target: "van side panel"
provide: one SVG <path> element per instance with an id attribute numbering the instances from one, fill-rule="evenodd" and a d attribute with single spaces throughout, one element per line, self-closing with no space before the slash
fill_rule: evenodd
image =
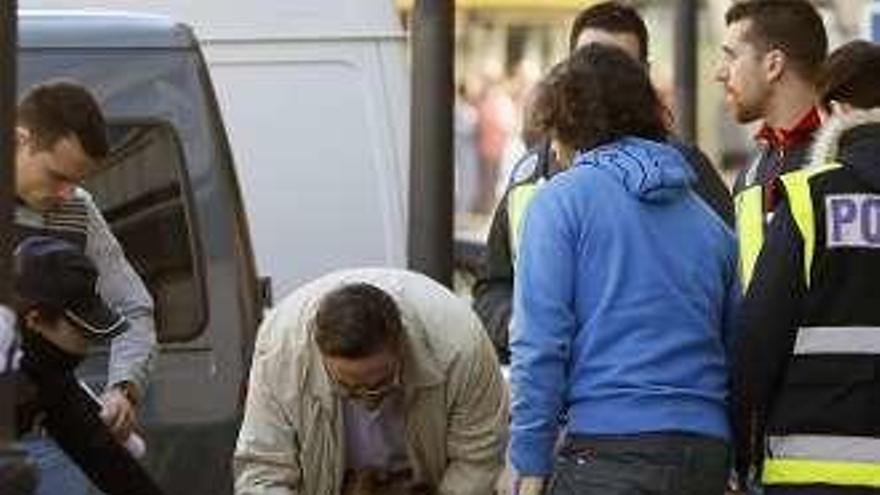
<path id="1" fill-rule="evenodd" d="M 403 163 L 398 152 L 401 137 L 387 108 L 396 102 L 395 88 L 387 87 L 379 55 L 374 43 L 328 42 L 265 43 L 259 44 L 231 42 L 205 46 L 234 154 L 252 230 L 259 273 L 273 276 L 274 292 L 280 297 L 311 278 L 340 267 L 360 265 L 405 265 L 405 219 L 403 215 L 406 187 Z"/>

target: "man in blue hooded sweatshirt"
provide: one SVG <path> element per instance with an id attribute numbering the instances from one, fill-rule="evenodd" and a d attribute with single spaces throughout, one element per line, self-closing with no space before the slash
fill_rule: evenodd
<path id="1" fill-rule="evenodd" d="M 512 335 L 512 421 L 511 460 L 519 481 L 519 493 L 540 493 L 548 478 L 550 494 L 722 494 L 729 470 L 728 361 L 732 323 L 738 295 L 734 232 L 691 188 L 696 179 L 679 151 L 663 142 L 666 134 L 659 100 L 644 70 L 618 49 L 590 44 L 554 68 L 543 83 L 547 86 L 537 106 L 537 119 L 552 138 L 559 157 L 574 162 L 570 170 L 554 177 L 536 196 L 527 213 L 516 273 Z M 561 450 L 554 455 L 554 445 L 561 430 L 566 432 Z"/>

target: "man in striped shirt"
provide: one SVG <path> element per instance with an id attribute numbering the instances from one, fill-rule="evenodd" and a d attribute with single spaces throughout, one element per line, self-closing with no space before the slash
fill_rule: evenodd
<path id="1" fill-rule="evenodd" d="M 136 422 L 136 407 L 144 392 L 156 346 L 152 299 L 142 281 L 128 262 L 120 246 L 91 197 L 81 186 L 85 178 L 98 169 L 109 152 L 104 118 L 96 100 L 85 88 L 75 82 L 58 80 L 43 83 L 31 88 L 19 102 L 16 125 L 16 191 L 18 202 L 15 214 L 15 241 L 34 235 L 52 236 L 65 239 L 81 247 L 99 271 L 98 289 L 101 297 L 130 322 L 130 330 L 112 340 L 106 389 L 102 397 L 103 406 L 102 417 L 114 434 L 123 439 L 128 437 Z M 34 436 L 24 440 L 24 445 L 35 458 L 40 468 L 41 479 L 38 495 L 63 492 L 67 495 L 86 493 L 88 481 L 68 460 L 59 464 L 57 448 L 48 438 Z M 41 463 L 41 459 L 51 459 L 51 465 Z"/>

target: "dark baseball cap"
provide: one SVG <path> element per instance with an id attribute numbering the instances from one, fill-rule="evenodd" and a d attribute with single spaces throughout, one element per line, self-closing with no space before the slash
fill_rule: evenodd
<path id="1" fill-rule="evenodd" d="M 14 282 L 17 295 L 26 302 L 49 307 L 61 311 L 67 319 L 91 338 L 112 338 L 128 329 L 128 322 L 123 316 L 108 306 L 97 293 L 98 272 L 95 266 L 79 247 L 63 239 L 44 236 L 32 236 L 21 242 L 14 251 Z"/>

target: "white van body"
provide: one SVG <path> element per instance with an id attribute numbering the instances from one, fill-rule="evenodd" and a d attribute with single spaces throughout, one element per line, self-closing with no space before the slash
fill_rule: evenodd
<path id="1" fill-rule="evenodd" d="M 404 30 L 391 0 L 115 0 L 19 0 L 21 8 L 111 9 L 164 15 L 192 26 L 203 48 L 229 137 L 247 214 L 259 275 L 270 277 L 276 300 L 311 278 L 340 267 L 378 265 L 402 267 L 406 265 L 406 216 L 408 195 L 409 85 Z"/>
<path id="2" fill-rule="evenodd" d="M 866 14 L 865 17 L 866 18 L 864 30 L 864 38 L 868 39 L 876 43 L 880 43 L 880 0 L 875 0 L 870 4 L 865 7 Z"/>

